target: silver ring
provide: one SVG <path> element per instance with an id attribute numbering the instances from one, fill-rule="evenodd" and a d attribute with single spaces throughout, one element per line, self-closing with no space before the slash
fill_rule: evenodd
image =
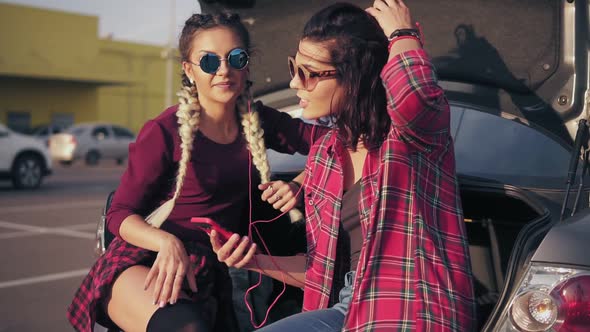
<path id="1" fill-rule="evenodd" d="M 282 199 L 282 197 L 280 195 L 276 194 L 275 197 L 275 202 L 276 202 Z"/>

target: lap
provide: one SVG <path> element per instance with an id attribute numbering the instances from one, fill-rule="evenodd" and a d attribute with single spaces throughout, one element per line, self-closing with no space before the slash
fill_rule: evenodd
<path id="1" fill-rule="evenodd" d="M 257 331 L 261 332 L 318 332 L 341 331 L 344 321 L 345 316 L 341 311 L 332 308 L 320 310 L 310 311 L 296 314 L 280 320 Z"/>

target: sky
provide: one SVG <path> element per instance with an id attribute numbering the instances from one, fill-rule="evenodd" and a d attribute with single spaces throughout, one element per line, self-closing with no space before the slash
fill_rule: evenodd
<path id="1" fill-rule="evenodd" d="M 99 16 L 99 37 L 103 38 L 112 35 L 113 40 L 128 41 L 158 45 L 166 45 L 171 38 L 170 27 L 174 24 L 175 30 L 172 39 L 175 46 L 184 22 L 191 14 L 200 12 L 200 6 L 198 0 L 0 0 L 0 3 L 20 4 L 34 7 L 58 10 L 95 16 Z M 175 14 L 172 18 L 172 4 L 175 4 Z"/>

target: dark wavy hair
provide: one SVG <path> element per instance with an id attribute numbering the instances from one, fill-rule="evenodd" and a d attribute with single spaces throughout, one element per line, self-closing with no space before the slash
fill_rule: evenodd
<path id="1" fill-rule="evenodd" d="M 192 50 L 191 48 L 193 39 L 196 33 L 202 30 L 210 29 L 218 27 L 226 27 L 235 32 L 243 43 L 246 51 L 251 55 L 251 42 L 249 32 L 241 20 L 239 15 L 234 13 L 219 13 L 217 14 L 193 14 L 185 23 L 179 39 L 179 49 L 181 57 L 181 61 L 188 61 Z M 183 71 L 182 76 L 182 82 L 184 86 L 191 86 L 189 79 Z"/>
<path id="2" fill-rule="evenodd" d="M 323 44 L 330 52 L 331 62 L 335 67 L 338 73 L 337 79 L 344 89 L 344 98 L 334 107 L 337 111 L 331 114 L 332 119 L 338 130 L 340 138 L 344 141 L 346 146 L 355 150 L 360 138 L 368 149 L 380 146 L 384 140 L 389 130 L 391 121 L 386 108 L 386 94 L 379 74 L 387 61 L 388 56 L 387 47 L 387 38 L 375 18 L 362 9 L 354 5 L 346 3 L 337 3 L 321 10 L 311 17 L 304 28 L 302 39 Z"/>

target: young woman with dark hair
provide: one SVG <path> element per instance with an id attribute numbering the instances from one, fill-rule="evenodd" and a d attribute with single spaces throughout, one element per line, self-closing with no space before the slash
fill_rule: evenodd
<path id="1" fill-rule="evenodd" d="M 143 126 L 136 141 L 129 146 L 129 163 L 108 212 L 107 227 L 116 237 L 85 278 L 68 310 L 68 319 L 77 331 L 91 331 L 96 321 L 104 326 L 129 331 L 237 331 L 237 326 L 231 299 L 231 284 L 226 265 L 218 262 L 206 234 L 189 222 L 191 217 L 208 217 L 229 230 L 237 232 L 246 228 L 243 211 L 247 210 L 249 196 L 254 188 L 250 188 L 249 179 L 255 184 L 269 182 L 270 173 L 266 156 L 266 146 L 281 152 L 307 154 L 311 145 L 311 126 L 282 113 L 256 104 L 249 111 L 248 70 L 250 43 L 248 32 L 237 15 L 228 14 L 206 15 L 195 14 L 186 21 L 179 42 L 183 70 L 179 104 L 171 107 Z M 249 172 L 250 155 L 255 168 Z"/>
<path id="2" fill-rule="evenodd" d="M 307 256 L 289 257 L 273 257 L 252 253 L 249 241 L 240 242 L 236 235 L 224 244 L 212 233 L 211 242 L 219 260 L 229 265 L 260 271 L 279 280 L 285 273 L 287 282 L 304 288 L 303 312 L 265 327 L 260 331 L 470 331 L 474 326 L 475 309 L 469 253 L 455 169 L 453 142 L 449 131 L 450 111 L 443 91 L 438 85 L 434 68 L 422 47 L 420 32 L 412 26 L 409 10 L 401 0 L 376 0 L 371 8 L 364 10 L 350 4 L 335 4 L 316 13 L 306 24 L 295 57 L 290 57 L 291 87 L 296 89 L 305 118 L 332 117 L 335 128 L 312 146 L 305 170 L 304 192 L 308 248 Z M 260 185 L 266 192 L 274 183 Z"/>

